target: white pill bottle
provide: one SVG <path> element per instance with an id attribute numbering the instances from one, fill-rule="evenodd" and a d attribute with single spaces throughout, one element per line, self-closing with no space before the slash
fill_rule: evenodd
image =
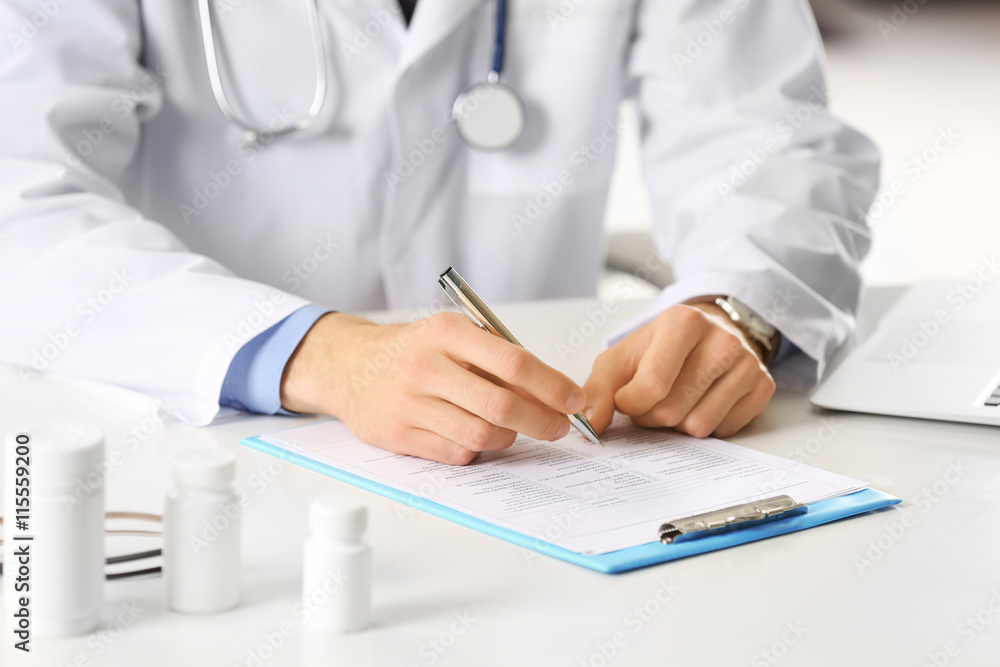
<path id="1" fill-rule="evenodd" d="M 21 625 L 33 639 L 48 639 L 83 634 L 95 630 L 99 624 L 104 592 L 104 489 L 107 465 L 104 459 L 104 435 L 97 426 L 78 422 L 49 422 L 30 426 L 7 434 L 4 467 L 3 539 L 5 616 L 13 632 Z M 13 635 L 5 632 L 5 641 Z"/>
<path id="2" fill-rule="evenodd" d="M 367 526 L 367 507 L 359 501 L 339 496 L 326 496 L 314 500 L 310 507 L 309 522 L 311 534 L 304 544 L 302 603 L 309 614 L 303 623 L 312 631 L 340 634 L 356 632 L 366 629 L 370 622 L 371 596 L 371 550 L 365 541 Z"/>
<path id="3" fill-rule="evenodd" d="M 172 456 L 170 462 L 171 474 L 177 487 L 167 494 L 164 509 L 163 573 L 166 591 L 166 602 L 169 610 L 190 614 L 212 614 L 232 609 L 238 604 L 240 588 L 240 529 L 241 509 L 238 497 L 232 489 L 235 472 L 235 456 L 220 448 L 200 448 L 182 451 Z"/>

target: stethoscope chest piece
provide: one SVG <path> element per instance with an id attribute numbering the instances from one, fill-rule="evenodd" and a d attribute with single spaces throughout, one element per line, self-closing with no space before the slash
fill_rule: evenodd
<path id="1" fill-rule="evenodd" d="M 513 89 L 497 81 L 492 75 L 487 82 L 476 84 L 466 89 L 456 98 L 452 111 L 452 119 L 461 138 L 470 146 L 482 150 L 504 150 L 516 144 L 525 131 L 526 116 L 524 106 L 520 98 Z"/>
<path id="2" fill-rule="evenodd" d="M 520 96 L 510 87 L 499 82 L 504 62 L 506 17 L 506 0 L 496 0 L 495 40 L 492 67 L 485 82 L 472 85 L 460 93 L 453 104 L 451 116 L 459 135 L 466 144 L 479 150 L 498 151 L 513 147 L 525 132 L 526 118 L 525 108 Z"/>

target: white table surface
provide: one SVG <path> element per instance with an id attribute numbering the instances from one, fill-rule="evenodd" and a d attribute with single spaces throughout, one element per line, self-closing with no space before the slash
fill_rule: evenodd
<path id="1" fill-rule="evenodd" d="M 993 427 L 827 412 L 811 407 L 803 395 L 779 392 L 761 417 L 732 441 L 784 457 L 803 452 L 809 464 L 863 480 L 905 500 L 894 508 L 789 535 L 619 575 L 604 575 L 532 552 L 240 446 L 239 438 L 310 422 L 312 418 L 248 417 L 202 430 L 159 428 L 149 417 L 123 410 L 58 380 L 39 375 L 26 381 L 12 368 L 0 367 L 0 427 L 4 429 L 41 418 L 87 419 L 105 428 L 109 450 L 123 450 L 124 458 L 107 482 L 107 509 L 161 513 L 168 482 L 167 452 L 207 433 L 238 456 L 237 485 L 251 500 L 243 515 L 242 603 L 236 610 L 213 616 L 185 616 L 165 610 L 160 577 L 107 582 L 102 634 L 36 643 L 30 658 L 12 649 L 5 634 L 0 659 L 3 665 L 253 666 L 268 665 L 422 666 L 427 665 L 811 665 L 998 665 L 1000 650 L 1000 432 Z M 310 499 L 334 491 L 369 502 L 374 562 L 374 627 L 361 634 L 336 638 L 310 634 L 297 622 L 301 551 Z M 582 382 L 612 323 L 602 328 L 575 355 L 560 361 L 553 341 L 566 341 L 597 301 L 564 301 L 497 307 L 498 314 L 533 352 Z M 151 432 L 134 451 L 124 452 L 121 435 L 143 425 Z M 615 323 L 640 310 L 642 302 L 625 302 L 610 317 Z"/>

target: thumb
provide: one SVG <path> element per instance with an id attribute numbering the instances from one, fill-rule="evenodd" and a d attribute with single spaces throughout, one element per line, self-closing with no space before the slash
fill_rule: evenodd
<path id="1" fill-rule="evenodd" d="M 614 398 L 617 391 L 628 383 L 634 373 L 634 369 L 628 362 L 627 339 L 600 355 L 595 362 L 590 376 L 583 387 L 587 399 L 584 414 L 598 434 L 603 433 L 611 423 L 615 413 L 615 403 Z"/>

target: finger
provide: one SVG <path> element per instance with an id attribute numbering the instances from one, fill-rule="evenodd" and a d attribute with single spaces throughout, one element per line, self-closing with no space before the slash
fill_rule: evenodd
<path id="1" fill-rule="evenodd" d="M 775 390 L 774 380 L 769 375 L 756 385 L 751 392 L 739 400 L 732 408 L 716 429 L 714 433 L 715 437 L 722 438 L 728 437 L 736 433 L 761 414 L 769 402 Z"/>
<path id="2" fill-rule="evenodd" d="M 402 436 L 390 442 L 382 443 L 382 447 L 394 453 L 427 459 L 450 465 L 466 465 L 474 460 L 478 456 L 478 452 L 467 449 L 451 441 L 436 433 L 420 428 L 412 428 L 405 431 Z"/>
<path id="3" fill-rule="evenodd" d="M 635 350 L 643 347 L 641 338 L 630 336 L 599 355 L 595 361 L 590 375 L 583 388 L 587 398 L 587 405 L 584 409 L 584 415 L 598 434 L 603 433 L 613 420 L 615 409 L 615 393 L 631 379 L 635 371 Z"/>
<path id="4" fill-rule="evenodd" d="M 521 433 L 540 440 L 556 440 L 566 435 L 570 426 L 565 414 L 544 406 L 509 389 L 499 386 L 456 364 L 428 375 L 429 386 L 423 387 L 424 391 L 485 420 L 493 425 Z M 442 360 L 442 365 L 449 362 Z"/>
<path id="5" fill-rule="evenodd" d="M 731 370 L 715 381 L 701 399 L 680 422 L 678 429 L 700 439 L 712 434 L 737 402 L 752 391 L 764 374 L 756 360 L 747 359 L 740 360 Z"/>
<path id="6" fill-rule="evenodd" d="M 414 426 L 436 433 L 466 449 L 477 452 L 488 450 L 500 450 L 509 447 L 517 437 L 518 432 L 495 425 L 453 404 L 436 397 L 425 397 L 418 403 L 414 421 Z"/>
<path id="7" fill-rule="evenodd" d="M 725 331 L 720 330 L 718 334 L 703 341 L 691 354 L 685 362 L 667 397 L 650 410 L 643 421 L 651 421 L 661 426 L 678 426 L 704 396 L 718 379 L 728 372 L 736 362 L 744 360 L 758 368 L 759 362 L 755 355 L 743 345 L 739 339 Z"/>
<path id="8" fill-rule="evenodd" d="M 674 384 L 686 361 L 702 340 L 707 324 L 704 314 L 696 309 L 686 306 L 682 308 L 673 308 L 660 315 L 654 327 L 649 347 L 643 354 L 634 375 L 626 385 L 615 393 L 615 403 L 619 411 L 631 415 L 643 415 L 667 397 L 672 391 Z"/>
<path id="9" fill-rule="evenodd" d="M 455 319 L 462 317 L 449 312 L 452 317 L 435 317 L 435 326 L 439 327 L 438 336 L 442 351 L 456 361 L 469 363 L 504 381 L 525 391 L 543 404 L 565 415 L 578 412 L 584 408 L 585 398 L 584 391 L 565 375 L 547 365 L 525 349 L 482 330 L 467 321 L 463 323 Z"/>

